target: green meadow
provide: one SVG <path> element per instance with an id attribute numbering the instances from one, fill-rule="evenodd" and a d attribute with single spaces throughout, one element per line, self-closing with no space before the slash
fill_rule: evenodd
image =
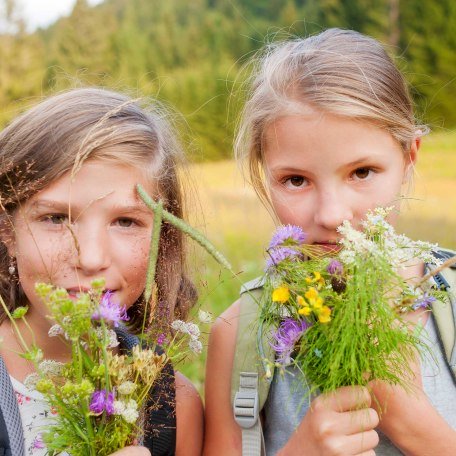
<path id="1" fill-rule="evenodd" d="M 217 316 L 237 298 L 240 285 L 262 273 L 264 258 L 263 251 L 275 226 L 273 219 L 259 201 L 252 189 L 244 183 L 240 172 L 233 160 L 195 164 L 190 167 L 191 180 L 196 188 L 191 203 L 192 223 L 202 230 L 231 263 L 236 274 L 233 278 L 195 245 L 190 247 L 191 270 L 200 295 L 199 306 Z M 404 202 L 397 230 L 413 238 L 436 242 L 441 246 L 456 249 L 456 132 L 433 133 L 423 139 L 413 185 Z M 203 386 L 205 355 L 187 362 L 183 370 L 202 392 Z"/>

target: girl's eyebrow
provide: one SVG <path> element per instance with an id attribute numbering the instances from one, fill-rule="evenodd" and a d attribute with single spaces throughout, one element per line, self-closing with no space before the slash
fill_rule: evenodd
<path id="1" fill-rule="evenodd" d="M 66 202 L 52 200 L 42 199 L 38 199 L 34 201 L 33 201 L 31 205 L 32 209 L 38 209 L 42 208 L 47 209 L 54 209 L 63 210 L 63 211 L 68 209 L 68 203 Z"/>
<path id="2" fill-rule="evenodd" d="M 68 211 L 69 205 L 67 201 L 59 201 L 44 199 L 39 199 L 32 202 L 31 208 L 35 210 L 44 209 L 51 209 L 64 212 Z M 144 205 L 140 203 L 136 204 L 126 204 L 124 205 L 116 203 L 111 206 L 112 211 L 118 211 L 124 213 L 134 213 L 139 214 L 150 215 L 151 211 Z M 78 212 L 78 207 L 72 204 L 71 203 L 70 207 L 73 211 Z"/>
<path id="3" fill-rule="evenodd" d="M 294 173 L 301 173 L 303 172 L 303 168 L 294 167 L 290 167 L 285 165 L 283 166 L 279 164 L 280 165 L 272 166 L 269 169 L 269 171 L 277 172 Z"/>
<path id="4" fill-rule="evenodd" d="M 371 161 L 375 158 L 377 158 L 378 157 L 369 156 L 365 156 L 367 157 L 362 157 L 355 160 L 351 162 L 344 164 L 343 163 L 343 167 L 353 167 L 358 165 L 367 163 L 367 162 Z"/>
<path id="5" fill-rule="evenodd" d="M 113 210 L 115 210 L 126 213 L 135 213 L 148 215 L 152 214 L 152 211 L 143 204 L 139 203 L 137 204 L 128 205 L 114 204 L 112 207 Z"/>

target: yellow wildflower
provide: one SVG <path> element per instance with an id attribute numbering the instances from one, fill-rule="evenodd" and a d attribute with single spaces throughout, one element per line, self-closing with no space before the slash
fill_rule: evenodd
<path id="1" fill-rule="evenodd" d="M 306 292 L 304 295 L 305 297 L 308 301 L 311 306 L 317 309 L 320 309 L 323 304 L 323 299 L 320 297 L 317 289 L 313 287 L 310 287 Z"/>
<path id="2" fill-rule="evenodd" d="M 301 307 L 298 311 L 299 314 L 302 315 L 307 316 L 311 314 L 311 309 L 309 306 L 309 305 L 301 295 L 298 295 L 297 298 L 297 302 L 300 307 L 301 305 Z"/>
<path id="3" fill-rule="evenodd" d="M 316 284 L 317 288 L 321 290 L 321 286 L 324 285 L 325 281 L 320 272 L 316 271 L 314 273 L 313 271 L 314 278 L 308 277 L 305 278 L 306 283 L 310 284 L 312 283 Z"/>
<path id="4" fill-rule="evenodd" d="M 308 306 L 302 306 L 298 311 L 298 312 L 300 315 L 309 316 L 311 313 L 311 308 Z"/>
<path id="5" fill-rule="evenodd" d="M 304 295 L 309 301 L 312 300 L 313 300 L 318 297 L 318 292 L 315 287 L 310 287 L 306 292 Z"/>
<path id="6" fill-rule="evenodd" d="M 284 303 L 288 301 L 290 297 L 290 293 L 288 287 L 284 285 L 282 285 L 274 290 L 272 294 L 272 301 L 275 302 Z"/>
<path id="7" fill-rule="evenodd" d="M 323 306 L 320 310 L 318 316 L 319 322 L 322 323 L 328 323 L 331 319 L 330 315 L 331 313 L 331 309 L 327 306 Z"/>

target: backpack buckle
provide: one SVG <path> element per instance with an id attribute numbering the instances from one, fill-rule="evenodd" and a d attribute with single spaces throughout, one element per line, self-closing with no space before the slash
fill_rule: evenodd
<path id="1" fill-rule="evenodd" d="M 239 391 L 236 393 L 233 405 L 235 421 L 242 428 L 247 429 L 253 427 L 256 423 L 258 419 L 259 414 L 258 405 L 259 401 L 258 394 L 257 390 L 252 389 L 252 391 Z"/>

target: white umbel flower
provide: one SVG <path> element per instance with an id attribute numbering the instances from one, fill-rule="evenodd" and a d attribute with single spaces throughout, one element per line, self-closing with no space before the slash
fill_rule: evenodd
<path id="1" fill-rule="evenodd" d="M 203 348 L 202 344 L 199 340 L 195 339 L 191 339 L 189 343 L 189 347 L 194 353 L 199 354 L 201 353 Z"/>
<path id="2" fill-rule="evenodd" d="M 48 336 L 50 337 L 54 337 L 65 334 L 62 328 L 59 324 L 54 324 L 48 331 Z"/>
<path id="3" fill-rule="evenodd" d="M 201 309 L 199 309 L 198 314 L 198 318 L 201 323 L 207 324 L 212 322 L 212 317 L 211 313 L 208 312 Z"/>
<path id="4" fill-rule="evenodd" d="M 136 389 L 137 385 L 133 382 L 129 381 L 125 381 L 119 385 L 117 390 L 119 394 L 124 395 L 130 395 Z"/>
<path id="5" fill-rule="evenodd" d="M 126 408 L 121 414 L 121 415 L 124 419 L 126 422 L 131 424 L 136 422 L 139 416 L 139 412 L 136 410 L 132 408 Z"/>

